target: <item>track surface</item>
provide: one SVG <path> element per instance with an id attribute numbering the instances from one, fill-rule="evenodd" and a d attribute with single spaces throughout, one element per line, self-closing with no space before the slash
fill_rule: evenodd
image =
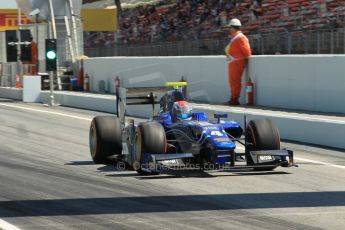
<path id="1" fill-rule="evenodd" d="M 23 229 L 213 229 L 345 229 L 345 152 L 335 151 L 295 144 L 283 143 L 283 145 L 294 149 L 300 168 L 278 168 L 275 172 L 262 173 L 247 171 L 196 173 L 142 177 L 131 171 L 116 170 L 115 165 L 96 165 L 91 162 L 88 146 L 88 135 L 90 120 L 100 113 L 66 108 L 48 108 L 41 105 L 31 105 L 0 99 L 0 219 Z"/>

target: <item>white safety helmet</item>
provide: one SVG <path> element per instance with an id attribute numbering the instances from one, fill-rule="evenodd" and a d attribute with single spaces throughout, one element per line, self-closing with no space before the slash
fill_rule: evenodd
<path id="1" fill-rule="evenodd" d="M 230 27 L 241 27 L 242 25 L 240 20 L 236 18 L 232 19 L 228 25 Z"/>

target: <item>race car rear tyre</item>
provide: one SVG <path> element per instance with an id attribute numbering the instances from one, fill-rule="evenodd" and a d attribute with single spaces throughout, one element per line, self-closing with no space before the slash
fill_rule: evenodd
<path id="1" fill-rule="evenodd" d="M 166 134 L 164 129 L 162 125 L 156 122 L 144 122 L 139 124 L 136 130 L 136 133 L 134 141 L 134 148 L 133 153 L 135 157 L 135 161 L 132 167 L 141 175 L 150 175 L 157 174 L 157 172 L 151 172 L 143 170 L 143 162 L 147 162 L 143 157 L 143 153 L 158 154 L 166 153 L 167 147 Z M 146 166 L 145 164 L 145 168 L 147 168 Z"/>
<path id="2" fill-rule="evenodd" d="M 272 121 L 267 119 L 263 119 L 261 120 L 251 120 L 248 124 L 246 128 L 246 138 L 248 143 L 252 143 L 252 145 L 248 147 L 249 151 L 272 150 L 280 150 L 280 136 L 279 131 Z M 255 171 L 268 171 L 272 170 L 277 167 L 264 167 L 260 168 L 256 168 Z M 254 163 L 249 161 L 252 159 L 247 159 L 248 165 L 252 164 Z"/>
<path id="3" fill-rule="evenodd" d="M 120 120 L 114 116 L 96 116 L 92 121 L 90 128 L 89 140 L 91 157 L 95 163 L 106 163 L 109 156 L 114 155 L 120 155 L 122 152 L 122 136 Z"/>

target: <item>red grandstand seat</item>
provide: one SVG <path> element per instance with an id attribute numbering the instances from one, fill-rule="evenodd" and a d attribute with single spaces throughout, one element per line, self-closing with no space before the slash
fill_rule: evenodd
<path id="1" fill-rule="evenodd" d="M 289 8 L 297 8 L 301 5 L 299 3 L 295 3 L 293 4 L 289 4 Z"/>
<path id="2" fill-rule="evenodd" d="M 290 27 L 295 26 L 295 23 L 293 22 L 287 22 L 283 24 L 285 25 L 283 26 Z"/>
<path id="3" fill-rule="evenodd" d="M 301 3 L 301 6 L 309 6 L 311 4 L 307 1 L 305 1 Z"/>
<path id="4" fill-rule="evenodd" d="M 339 2 L 335 1 L 333 2 L 328 2 L 327 5 L 329 7 L 335 7 L 339 6 Z"/>

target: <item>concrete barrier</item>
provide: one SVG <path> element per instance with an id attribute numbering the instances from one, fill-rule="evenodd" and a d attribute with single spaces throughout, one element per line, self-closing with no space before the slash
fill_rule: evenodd
<path id="1" fill-rule="evenodd" d="M 249 74 L 254 80 L 256 88 L 257 105 L 291 109 L 298 109 L 312 111 L 330 112 L 341 113 L 345 113 L 345 55 L 284 55 L 280 56 L 258 56 L 251 58 L 250 63 Z"/>
<path id="2" fill-rule="evenodd" d="M 41 95 L 41 76 L 24 76 L 23 79 L 23 102 L 34 103 L 39 103 L 41 99 L 40 97 Z"/>
<path id="3" fill-rule="evenodd" d="M 266 106 L 290 109 L 296 109 L 326 112 L 345 113 L 345 55 L 277 55 L 273 56 L 254 56 L 249 59 L 248 77 L 249 75 L 255 84 L 256 105 Z M 126 86 L 143 85 L 160 86 L 166 81 L 179 81 L 182 76 L 189 82 L 188 90 L 190 99 L 207 103 L 220 103 L 228 100 L 230 94 L 227 76 L 227 64 L 224 56 L 193 56 L 191 57 L 115 57 L 91 58 L 85 61 L 85 70 L 91 77 L 91 87 L 93 91 L 98 91 L 99 82 L 103 81 L 107 86 L 107 91 L 113 92 L 114 87 L 113 78 L 119 75 Z M 241 95 L 241 102 L 244 103 L 244 88 Z"/>
<path id="4" fill-rule="evenodd" d="M 1 98 L 5 98 L 17 100 L 22 100 L 22 89 L 19 89 L 7 87 L 0 87 L 0 96 Z"/>
<path id="5" fill-rule="evenodd" d="M 113 78 L 119 75 L 125 87 L 144 86 L 161 86 L 168 81 L 180 81 L 182 76 L 189 82 L 188 89 L 190 99 L 198 101 L 211 102 L 221 102 L 229 100 L 229 86 L 227 82 L 227 67 L 226 59 L 222 56 L 216 56 L 198 57 L 116 57 L 90 58 L 85 61 L 85 72 L 91 76 L 91 87 L 92 91 L 98 91 L 98 86 L 100 81 L 105 82 L 108 86 L 109 91 L 113 92 L 114 87 Z"/>
<path id="6" fill-rule="evenodd" d="M 279 128 L 282 139 L 339 148 L 345 149 L 345 144 L 344 140 L 345 132 L 345 121 L 344 117 L 340 117 L 292 112 L 276 111 L 264 109 L 248 108 L 237 108 L 219 105 L 199 104 L 193 104 L 194 110 L 206 112 L 211 119 L 215 112 L 224 112 L 228 114 L 229 118 L 243 124 L 244 114 L 249 120 L 254 119 L 271 119 Z M 56 102 L 64 106 L 107 112 L 112 113 L 116 113 L 115 104 L 115 95 L 98 95 L 87 93 L 57 92 L 55 95 Z M 128 116 L 134 116 L 144 118 L 150 118 L 152 114 L 152 108 L 148 105 L 138 105 L 134 106 L 128 106 L 126 109 Z M 47 104 L 49 101 L 49 92 L 42 92 L 42 98 Z M 155 112 L 158 113 L 158 105 Z"/>
<path id="7" fill-rule="evenodd" d="M 243 125 L 243 121 L 244 115 L 247 115 L 248 120 L 253 119 L 258 119 L 267 118 L 273 120 L 278 127 L 280 131 L 282 139 L 339 148 L 345 149 L 345 144 L 344 140 L 345 132 L 345 121 L 344 117 L 338 116 L 315 115 L 293 112 L 271 111 L 266 109 L 242 108 L 232 108 L 225 106 L 217 106 L 206 104 L 193 104 L 195 111 L 202 111 L 207 113 L 211 119 L 215 112 L 224 112 L 228 114 L 230 119 L 237 121 Z M 114 114 L 116 111 L 114 95 L 103 95 L 87 93 L 65 92 L 55 92 L 55 102 L 63 106 L 106 112 Z M 152 113 L 152 108 L 148 105 L 141 105 L 137 106 L 127 106 L 127 115 L 134 116 L 145 118 L 151 117 Z M 17 89 L 8 89 L 0 88 L 0 97 L 10 98 L 18 100 L 20 95 L 21 91 Z M 48 104 L 50 101 L 50 95 L 49 91 L 41 91 L 41 102 Z M 156 112 L 159 110 L 157 106 Z"/>
<path id="8" fill-rule="evenodd" d="M 54 92 L 54 100 L 56 104 L 64 106 L 69 107 L 84 109 L 98 111 L 112 113 L 116 112 L 115 95 L 88 94 L 75 92 Z M 41 102 L 45 104 L 50 104 L 50 91 L 41 91 Z"/>

